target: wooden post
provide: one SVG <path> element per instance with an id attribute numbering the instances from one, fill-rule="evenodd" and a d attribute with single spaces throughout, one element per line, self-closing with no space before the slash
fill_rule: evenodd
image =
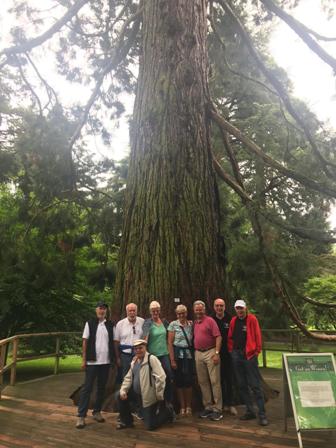
<path id="1" fill-rule="evenodd" d="M 0 387 L 3 383 L 3 375 L 2 370 L 4 367 L 5 363 L 6 345 L 7 344 L 5 344 L 0 347 L 0 382 Z"/>
<path id="2" fill-rule="evenodd" d="M 263 367 L 266 368 L 267 368 L 267 360 L 266 349 L 263 348 L 262 351 L 262 355 Z"/>
<path id="3" fill-rule="evenodd" d="M 301 333 L 297 332 L 296 337 L 296 349 L 297 353 L 300 353 L 301 352 L 300 341 L 300 334 Z"/>
<path id="4" fill-rule="evenodd" d="M 3 344 L 5 345 L 0 346 L 0 401 L 1 399 L 1 391 L 3 383 L 3 376 L 2 369 L 3 369 L 5 364 L 6 346 L 8 344 Z"/>
<path id="5" fill-rule="evenodd" d="M 60 350 L 60 336 L 57 336 L 56 339 L 55 360 L 54 373 L 55 375 L 58 374 L 59 370 L 59 366 Z"/>
<path id="6" fill-rule="evenodd" d="M 15 338 L 13 341 L 12 356 L 12 363 L 10 378 L 10 385 L 13 386 L 15 385 L 16 379 L 16 362 L 17 358 L 18 346 L 19 338 Z"/>

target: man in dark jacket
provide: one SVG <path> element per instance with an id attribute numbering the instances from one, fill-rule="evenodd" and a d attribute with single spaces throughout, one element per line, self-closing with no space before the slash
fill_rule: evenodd
<path id="1" fill-rule="evenodd" d="M 83 334 L 82 354 L 83 353 L 82 367 L 85 371 L 85 382 L 81 392 L 78 407 L 78 418 L 76 428 L 81 429 L 85 427 L 85 419 L 89 404 L 90 397 L 95 379 L 97 378 L 97 390 L 96 401 L 93 410 L 93 417 L 96 421 L 101 423 L 105 421 L 101 414 L 101 410 L 104 398 L 105 388 L 108 378 L 110 365 L 113 359 L 114 352 L 113 341 L 113 322 L 106 320 L 107 306 L 104 302 L 98 302 L 96 306 L 96 317 L 86 322 Z"/>
<path id="2" fill-rule="evenodd" d="M 253 403 L 249 388 L 253 391 L 258 408 L 259 418 L 259 424 L 263 426 L 268 425 L 265 411 L 264 398 L 261 382 L 261 377 L 258 366 L 258 356 L 262 348 L 262 342 L 261 333 L 258 321 L 255 315 L 247 312 L 246 302 L 240 299 L 235 301 L 236 316 L 232 318 L 229 329 L 228 338 L 228 348 L 231 353 L 234 368 L 240 392 L 246 406 L 246 413 L 239 419 L 244 420 L 256 419 L 256 415 L 253 407 Z"/>
<path id="3" fill-rule="evenodd" d="M 233 404 L 233 370 L 231 356 L 228 350 L 227 342 L 228 340 L 228 334 L 230 323 L 232 316 L 225 310 L 225 302 L 221 297 L 214 300 L 214 313 L 213 318 L 216 322 L 220 331 L 222 338 L 222 342 L 220 354 L 221 378 L 222 398 L 223 400 L 224 410 L 235 416 L 237 415 L 237 411 Z"/>

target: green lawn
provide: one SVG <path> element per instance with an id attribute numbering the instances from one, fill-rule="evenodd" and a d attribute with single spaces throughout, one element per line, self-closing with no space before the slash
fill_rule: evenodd
<path id="1" fill-rule="evenodd" d="M 53 374 L 55 362 L 55 358 L 43 358 L 45 359 L 27 361 L 21 362 L 17 364 L 17 382 L 25 381 Z M 64 358 L 60 358 L 59 369 L 59 373 L 66 373 L 80 371 L 81 361 L 81 356 L 75 355 L 71 356 L 68 356 Z M 9 373 L 8 371 L 5 377 L 5 382 L 8 383 L 9 379 Z"/>
<path id="2" fill-rule="evenodd" d="M 267 367 L 272 368 L 276 368 L 281 369 L 282 367 L 282 352 L 270 351 L 266 351 L 266 357 Z M 262 360 L 262 354 L 260 354 L 258 359 L 259 363 L 259 367 L 263 365 Z"/>

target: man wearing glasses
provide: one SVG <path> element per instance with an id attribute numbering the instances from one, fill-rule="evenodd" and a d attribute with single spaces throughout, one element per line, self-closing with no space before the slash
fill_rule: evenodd
<path id="1" fill-rule="evenodd" d="M 240 420 L 250 420 L 256 418 L 251 395 L 249 389 L 252 390 L 257 404 L 259 417 L 259 423 L 262 427 L 268 425 L 268 421 L 266 417 L 263 392 L 261 384 L 261 377 L 258 366 L 258 356 L 262 348 L 262 342 L 261 333 L 258 321 L 255 315 L 248 313 L 246 304 L 244 300 L 238 299 L 235 303 L 236 316 L 232 318 L 229 329 L 228 338 L 228 348 L 232 356 L 233 365 L 237 380 L 240 392 L 246 406 L 246 411 L 244 415 L 240 417 Z"/>
<path id="2" fill-rule="evenodd" d="M 114 338 L 115 356 L 117 365 L 121 370 L 121 381 L 123 380 L 129 369 L 134 355 L 133 344 L 135 340 L 141 339 L 142 335 L 142 330 L 144 319 L 137 316 L 137 305 L 133 303 L 129 303 L 126 307 L 126 313 L 127 317 L 119 321 L 115 327 Z"/>

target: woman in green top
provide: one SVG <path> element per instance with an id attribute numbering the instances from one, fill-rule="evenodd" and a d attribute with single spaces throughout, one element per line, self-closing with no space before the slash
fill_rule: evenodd
<path id="1" fill-rule="evenodd" d="M 156 301 L 152 301 L 149 307 L 151 318 L 145 320 L 143 327 L 143 337 L 148 343 L 147 347 L 148 352 L 154 354 L 159 359 L 166 374 L 166 379 L 165 398 L 168 403 L 172 403 L 173 399 L 172 378 L 172 372 L 170 363 L 167 339 L 167 328 L 169 324 L 167 320 L 161 320 L 160 315 L 160 304 Z"/>

